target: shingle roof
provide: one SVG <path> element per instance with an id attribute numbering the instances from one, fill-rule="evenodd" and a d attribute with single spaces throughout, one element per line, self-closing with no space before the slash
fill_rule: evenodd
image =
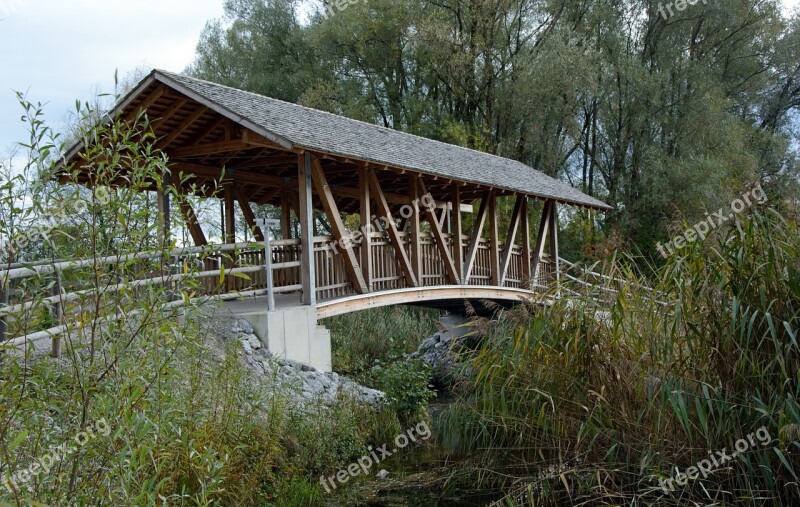
<path id="1" fill-rule="evenodd" d="M 520 162 L 473 150 L 413 135 L 244 91 L 156 69 L 153 74 L 156 80 L 202 98 L 233 114 L 235 120 L 260 127 L 259 129 L 295 147 L 337 155 L 456 180 L 482 184 L 502 189 L 587 207 L 607 210 L 611 208 L 601 201 L 587 195 L 565 183 L 550 177 Z"/>

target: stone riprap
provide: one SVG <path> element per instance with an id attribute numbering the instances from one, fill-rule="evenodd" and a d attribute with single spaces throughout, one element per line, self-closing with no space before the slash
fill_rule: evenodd
<path id="1" fill-rule="evenodd" d="M 379 407 L 385 397 L 384 393 L 358 384 L 334 372 L 326 373 L 317 370 L 309 365 L 277 357 L 270 353 L 255 334 L 251 325 L 245 319 L 240 319 L 232 329 L 233 337 L 241 344 L 245 362 L 258 374 L 269 378 L 278 390 L 296 398 L 300 405 L 304 406 L 309 403 L 321 402 L 326 405 L 331 405 L 344 396 L 357 402 Z"/>

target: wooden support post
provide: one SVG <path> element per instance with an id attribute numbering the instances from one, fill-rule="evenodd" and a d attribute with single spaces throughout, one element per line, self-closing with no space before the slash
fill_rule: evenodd
<path id="1" fill-rule="evenodd" d="M 316 306 L 316 289 L 313 229 L 314 225 L 312 191 L 312 155 L 307 152 L 298 156 L 299 204 L 298 202 L 302 254 L 301 263 L 301 271 L 303 298 L 303 304 Z"/>
<path id="2" fill-rule="evenodd" d="M 464 275 L 464 256 L 462 242 L 462 227 L 460 183 L 453 183 L 451 219 L 452 223 L 451 227 L 452 233 L 453 257 L 457 272 L 457 276 L 461 283 L 467 284 Z"/>
<path id="3" fill-rule="evenodd" d="M 501 273 L 499 286 L 503 286 L 505 283 L 509 266 L 515 243 L 518 230 L 519 230 L 524 203 L 526 202 L 526 197 L 521 195 L 516 196 L 515 206 L 512 215 L 501 260 L 500 274 Z"/>
<path id="4" fill-rule="evenodd" d="M 391 214 L 391 210 L 383 192 L 376 174 L 373 171 L 368 175 L 371 191 L 373 192 L 375 201 L 383 218 L 385 225 L 397 259 L 400 263 L 406 283 L 409 287 L 414 287 L 418 286 L 418 281 L 416 277 L 399 235 L 394 219 Z"/>
<path id="5" fill-rule="evenodd" d="M 424 207 L 427 219 L 431 227 L 432 234 L 439 250 L 441 261 L 445 264 L 445 269 L 451 284 L 461 284 L 459 276 L 442 230 L 442 225 L 437 219 L 435 209 L 424 205 Z M 427 195 L 427 190 L 421 178 L 417 180 L 419 188 L 418 194 L 423 195 Z"/>
<path id="6" fill-rule="evenodd" d="M 291 187 L 289 183 L 290 179 L 285 177 L 281 193 L 281 229 L 282 239 L 291 239 L 291 212 L 292 208 L 291 199 Z"/>
<path id="7" fill-rule="evenodd" d="M 500 276 L 499 239 L 496 194 L 492 190 L 489 200 L 489 215 L 490 237 L 490 268 L 491 272 L 490 277 L 492 286 L 500 286 Z"/>
<path id="8" fill-rule="evenodd" d="M 410 244 L 411 262 L 415 275 L 420 286 L 424 286 L 421 240 L 420 235 L 421 231 L 420 214 L 420 202 L 421 196 L 419 190 L 419 185 L 417 184 L 418 176 L 414 174 L 408 175 L 409 189 L 409 198 L 411 210 L 411 217 L 402 217 L 408 219 L 410 224 L 410 233 L 408 237 Z"/>
<path id="9" fill-rule="evenodd" d="M 371 202 L 368 177 L 368 173 L 369 169 L 364 165 L 359 168 L 360 211 L 360 228 L 362 235 L 360 252 L 362 272 L 369 292 L 373 292 L 373 263 L 371 253 L 372 239 L 370 234 L 372 229 L 371 222 Z"/>
<path id="10" fill-rule="evenodd" d="M 59 271 L 55 271 L 54 276 L 54 283 L 51 292 L 51 296 L 59 298 L 52 303 L 51 310 L 51 315 L 54 319 L 57 326 L 61 326 L 64 322 L 63 313 L 63 308 L 61 300 L 61 274 Z M 62 340 L 60 336 L 57 335 L 52 337 L 51 346 L 51 355 L 55 358 L 60 358 L 62 355 Z"/>
<path id="11" fill-rule="evenodd" d="M 523 198 L 521 215 L 522 243 L 523 270 L 522 274 L 524 286 L 531 286 L 531 281 L 532 270 L 531 267 L 531 239 L 528 200 L 527 196 L 520 196 Z"/>
<path id="12" fill-rule="evenodd" d="M 359 262 L 353 248 L 352 235 L 344 225 L 332 192 L 329 186 L 319 159 L 314 158 L 311 165 L 312 181 L 328 218 L 334 237 L 342 249 L 342 254 L 346 270 L 354 288 L 358 294 L 368 293 L 368 288 L 364 279 Z"/>
<path id="13" fill-rule="evenodd" d="M 231 181 L 224 184 L 224 203 L 225 231 L 225 243 L 232 244 L 236 242 L 235 214 L 234 201 L 235 203 L 233 184 Z"/>
<path id="14" fill-rule="evenodd" d="M 253 234 L 256 241 L 261 242 L 265 241 L 265 235 L 261 228 L 256 225 L 256 218 L 249 201 L 240 188 L 236 188 L 236 197 L 245 220 L 247 228 L 252 231 Z"/>
<path id="15" fill-rule="evenodd" d="M 185 198 L 181 198 L 178 203 L 181 213 L 194 242 L 195 246 L 206 246 L 208 243 L 204 233 L 200 225 L 196 215 L 190 203 Z"/>
<path id="16" fill-rule="evenodd" d="M 558 222 L 557 207 L 555 202 L 552 202 L 551 206 L 550 231 L 550 236 L 549 253 L 554 266 L 554 281 L 558 284 L 560 280 L 559 240 L 558 235 Z"/>
<path id="17" fill-rule="evenodd" d="M 474 264 L 475 259 L 482 235 L 482 233 L 486 219 L 488 204 L 493 191 L 488 191 L 483 194 L 477 217 L 474 222 L 464 267 L 464 284 L 469 285 L 469 282 Z"/>
<path id="18" fill-rule="evenodd" d="M 541 259 L 544 253 L 545 244 L 550 227 L 549 226 L 552 215 L 553 202 L 549 200 L 544 203 L 535 249 L 534 247 L 533 268 L 532 283 L 535 283 L 538 278 L 539 270 Z"/>

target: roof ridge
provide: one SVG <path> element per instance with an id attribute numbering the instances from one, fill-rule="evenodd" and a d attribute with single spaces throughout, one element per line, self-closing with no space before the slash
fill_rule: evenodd
<path id="1" fill-rule="evenodd" d="M 536 170 L 535 168 L 520 161 L 501 156 L 493 153 L 481 151 L 476 149 L 442 141 L 403 131 L 352 118 L 299 104 L 286 101 L 265 95 L 214 82 L 207 80 L 175 73 L 159 69 L 154 69 L 156 72 L 185 79 L 189 79 L 195 81 L 230 90 L 238 93 L 242 93 L 284 104 L 327 115 L 341 119 L 342 118 L 368 126 L 385 132 L 401 134 L 430 142 L 436 143 L 469 151 L 482 155 L 497 158 L 505 162 L 511 162 L 522 166 L 526 168 Z"/>

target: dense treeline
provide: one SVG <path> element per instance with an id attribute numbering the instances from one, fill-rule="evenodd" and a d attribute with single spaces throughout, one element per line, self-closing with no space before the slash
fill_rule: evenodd
<path id="1" fill-rule="evenodd" d="M 581 226 L 586 242 L 614 232 L 648 256 L 655 256 L 654 243 L 670 236 L 670 227 L 683 220 L 692 222 L 728 203 L 756 183 L 762 183 L 774 205 L 794 204 L 798 163 L 796 155 L 797 113 L 800 102 L 800 36 L 797 16 L 786 20 L 776 0 L 731 0 L 688 5 L 683 11 L 649 0 L 367 0 L 353 4 L 336 2 L 314 8 L 293 0 L 226 0 L 226 18 L 210 22 L 201 37 L 196 59 L 189 71 L 196 76 L 394 128 L 514 158 L 569 182 L 613 205 L 616 211 L 600 218 L 601 231 Z"/>

